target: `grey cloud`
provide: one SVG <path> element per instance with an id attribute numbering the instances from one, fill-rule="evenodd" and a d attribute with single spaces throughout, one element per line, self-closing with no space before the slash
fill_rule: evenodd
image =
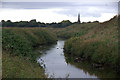
<path id="1" fill-rule="evenodd" d="M 87 6 L 83 5 L 85 6 L 80 6 L 72 7 L 74 6 L 71 7 L 66 10 L 60 11 L 55 11 L 58 13 L 72 16 L 77 16 L 78 14 L 79 13 L 80 13 L 82 17 L 100 17 L 102 13 L 117 13 L 118 12 L 117 9 L 117 2 L 115 6 L 115 2 L 114 5 L 109 6 L 101 5 L 96 6 L 94 5 L 95 6 L 90 5 L 92 6 L 85 5 Z M 88 9 L 92 8 L 91 9 L 91 10 Z M 94 9 L 95 7 L 95 11 Z"/>
<path id="2" fill-rule="evenodd" d="M 72 16 L 77 16 L 77 15 L 80 11 L 81 16 L 84 17 L 100 17 L 102 13 L 117 13 L 117 9 L 118 5 L 117 4 L 119 3 L 115 2 L 107 2 L 103 3 L 105 2 L 98 3 L 94 2 L 90 3 L 85 2 L 81 3 L 83 2 L 79 3 L 81 2 L 3 2 L 2 4 L 2 8 L 6 8 L 21 9 L 46 9 L 57 8 L 61 8 L 64 10 L 58 11 L 53 11 L 60 14 L 62 14 Z M 92 9 L 93 8 L 95 8 L 95 10 Z M 91 8 L 91 10 L 89 10 L 90 8 Z"/>
<path id="3" fill-rule="evenodd" d="M 20 9 L 47 9 L 52 8 L 65 7 L 76 6 L 76 5 L 70 2 L 3 2 L 2 5 L 3 8 L 7 8 Z"/>
<path id="4" fill-rule="evenodd" d="M 89 6 L 87 7 L 91 6 L 95 6 L 94 7 L 100 6 L 107 7 L 116 6 L 116 2 L 110 2 L 106 3 L 100 2 L 102 3 L 98 3 L 92 2 L 94 3 L 80 2 L 82 3 L 78 2 L 2 2 L 3 9 L 4 8 L 15 8 L 28 9 L 28 8 L 31 9 L 42 9 L 51 8 L 55 8 L 62 7 L 63 9 L 63 7 L 67 8 L 72 7 L 85 6 Z"/>

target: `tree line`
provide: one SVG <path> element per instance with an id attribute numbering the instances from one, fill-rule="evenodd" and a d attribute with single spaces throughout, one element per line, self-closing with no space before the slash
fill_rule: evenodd
<path id="1" fill-rule="evenodd" d="M 72 24 L 74 24 L 68 20 L 64 20 L 58 23 L 55 22 L 51 23 L 47 23 L 37 22 L 36 19 L 33 19 L 29 21 L 25 21 L 13 22 L 10 20 L 6 20 L 8 21 L 3 20 L 1 21 L 2 23 L 2 27 L 52 27 L 61 28 L 69 26 Z"/>

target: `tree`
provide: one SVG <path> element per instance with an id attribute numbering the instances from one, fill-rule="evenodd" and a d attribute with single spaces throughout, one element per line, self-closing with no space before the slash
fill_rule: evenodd
<path id="1" fill-rule="evenodd" d="M 66 27 L 72 24 L 69 20 L 63 20 L 61 23 L 61 27 Z"/>
<path id="2" fill-rule="evenodd" d="M 5 21 L 4 20 L 0 21 L 2 22 L 2 27 L 5 27 Z"/>
<path id="3" fill-rule="evenodd" d="M 13 25 L 11 21 L 9 20 L 8 19 L 5 23 L 5 27 L 12 27 Z"/>
<path id="4" fill-rule="evenodd" d="M 30 27 L 39 27 L 38 22 L 37 24 L 36 19 L 34 19 L 29 22 L 30 23 Z"/>

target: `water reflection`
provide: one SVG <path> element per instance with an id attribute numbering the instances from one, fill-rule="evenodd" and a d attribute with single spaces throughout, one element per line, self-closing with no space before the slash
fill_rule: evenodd
<path id="1" fill-rule="evenodd" d="M 64 41 L 63 40 L 59 40 L 56 45 L 52 46 L 50 49 L 45 51 L 46 54 L 43 54 L 38 60 L 38 61 L 45 69 L 46 74 L 50 74 L 49 75 L 48 77 L 52 76 L 51 75 L 55 77 L 53 78 L 67 78 L 65 77 L 72 78 L 95 78 L 97 77 L 93 74 L 89 74 L 86 70 L 85 72 L 84 70 L 77 67 L 66 62 L 66 61 L 63 50 L 64 45 Z"/>
<path id="2" fill-rule="evenodd" d="M 65 54 L 65 56 L 66 62 L 70 63 L 70 64 L 75 66 L 80 69 L 82 69 L 84 73 L 88 73 L 90 75 L 94 75 L 101 79 L 102 77 L 102 79 L 105 78 L 120 78 L 120 74 L 117 74 L 117 72 L 113 70 L 108 67 L 103 67 L 105 68 L 101 67 L 103 68 L 93 68 L 91 63 L 89 63 L 86 61 L 84 61 L 76 62 L 73 57 L 68 56 L 70 55 Z"/>

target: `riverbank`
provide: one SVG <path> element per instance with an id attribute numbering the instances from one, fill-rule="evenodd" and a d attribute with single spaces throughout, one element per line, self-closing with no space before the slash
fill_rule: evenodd
<path id="1" fill-rule="evenodd" d="M 2 59 L 3 57 L 2 62 L 2 67 L 3 65 L 2 70 L 2 76 L 3 74 L 2 78 L 45 78 L 48 77 L 44 74 L 44 70 L 41 66 L 40 68 L 40 65 L 35 62 L 36 63 L 31 62 L 29 59 L 22 57 L 16 56 L 12 56 L 7 52 L 3 51 L 3 54 Z"/>
<path id="2" fill-rule="evenodd" d="M 84 60 L 80 61 L 76 60 L 78 61 L 74 60 L 74 57 L 70 57 L 69 55 L 65 54 L 66 59 L 65 57 L 66 61 L 66 62 L 71 63 L 69 64 L 73 65 L 78 68 L 82 70 L 83 70 L 83 72 L 91 74 L 89 75 L 93 75 L 97 76 L 98 79 L 103 80 L 105 79 L 103 78 L 110 78 L 108 79 L 113 78 L 111 79 L 116 78 L 114 79 L 119 78 L 120 78 L 119 74 L 114 70 L 113 70 L 109 67 L 108 66 L 104 66 L 104 68 L 102 67 L 96 68 L 92 66 L 92 63 L 85 60 L 83 61 Z"/>
<path id="3" fill-rule="evenodd" d="M 41 45 L 42 47 L 43 45 L 45 46 L 56 43 L 56 36 L 52 33 L 46 30 L 45 30 L 38 28 L 3 28 L 2 33 L 2 45 L 3 53 L 2 51 L 3 59 L 2 57 L 3 61 L 2 60 L 3 66 L 2 70 L 3 74 L 2 77 L 5 78 L 10 78 L 8 77 L 15 78 L 43 78 L 45 77 L 44 70 L 44 69 L 39 66 L 36 61 L 36 58 L 38 54 L 34 51 L 35 49 L 36 48 Z M 39 54 L 40 56 L 40 53 Z"/>
<path id="4" fill-rule="evenodd" d="M 119 63 L 119 57 L 120 57 L 118 53 L 118 27 L 117 16 L 116 16 L 110 20 L 103 23 L 101 23 L 97 25 L 91 29 L 89 30 L 87 34 L 84 34 L 79 36 L 75 36 L 65 42 L 65 47 L 64 45 L 65 51 L 65 53 L 72 57 L 73 56 L 74 56 L 74 60 L 79 61 L 84 60 L 89 61 L 93 63 L 93 66 L 98 67 L 108 66 L 117 71 L 118 72 L 120 64 Z M 91 26 L 89 25 L 85 27 Z M 81 27 L 80 25 L 79 27 Z"/>
<path id="5" fill-rule="evenodd" d="M 118 53 L 118 32 L 117 17 L 115 17 L 110 20 L 103 23 L 96 22 L 86 23 L 77 24 L 77 23 L 65 28 L 36 28 L 3 28 L 2 34 L 2 41 L 3 47 L 2 45 L 3 51 L 3 78 L 13 77 L 18 78 L 35 77 L 42 78 L 46 77 L 44 74 L 44 69 L 39 66 L 36 61 L 36 57 L 42 53 L 43 46 L 49 46 L 52 44 L 56 43 L 57 39 L 56 37 L 64 39 L 69 39 L 65 42 L 64 49 L 62 46 L 62 48 L 58 46 L 54 48 L 49 53 L 54 55 L 50 57 L 52 58 L 50 59 L 53 59 L 53 62 L 57 62 L 56 64 L 58 67 L 52 66 L 50 62 L 51 67 L 55 68 L 59 68 L 58 61 L 61 56 L 64 61 L 65 61 L 62 52 L 63 54 L 63 48 L 68 57 L 72 57 L 74 62 L 74 63 L 79 65 L 79 62 L 83 61 L 87 61 L 91 63 L 94 70 L 95 69 L 101 69 L 105 66 L 106 66 L 116 71 L 115 73 L 120 71 L 119 70 L 119 57 L 120 57 Z M 40 47 L 39 52 L 41 52 L 41 53 L 36 53 L 34 50 L 39 47 Z M 78 71 L 78 69 L 74 68 L 73 69 L 71 73 L 71 74 Z M 67 69 L 67 66 L 71 67 L 71 65 L 66 65 L 66 62 L 64 65 Z M 60 53 L 58 58 L 56 58 L 56 54 L 57 56 L 59 52 Z M 86 78 L 86 74 L 84 74 L 84 78 Z M 80 73 L 75 73 L 79 76 Z M 50 60 L 45 61 L 49 63 Z M 65 75 L 63 77 L 66 75 L 61 73 L 61 75 Z M 32 74 L 36 74 L 33 77 Z M 77 76 L 73 74 L 75 78 Z M 64 67 L 62 66 L 60 67 L 60 68 Z M 58 70 L 60 69 L 56 69 L 56 71 Z M 87 76 L 88 78 L 91 76 Z M 61 70 L 66 71 L 62 69 L 61 69 Z M 58 45 L 60 45 L 59 42 Z M 51 58 L 49 57 L 47 59 Z M 39 73 L 37 74 L 34 73 Z"/>

